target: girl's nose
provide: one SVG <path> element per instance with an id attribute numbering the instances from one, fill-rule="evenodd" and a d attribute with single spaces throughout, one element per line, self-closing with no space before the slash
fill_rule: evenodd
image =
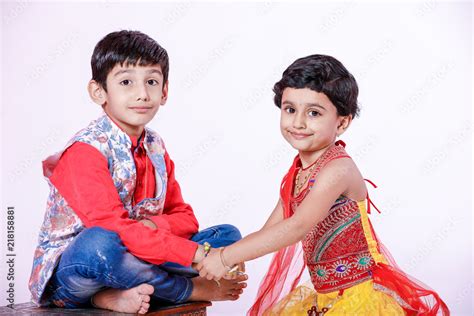
<path id="1" fill-rule="evenodd" d="M 303 129 L 306 127 L 305 122 L 304 113 L 300 113 L 300 114 L 295 115 L 293 121 L 293 127 L 296 129 Z"/>

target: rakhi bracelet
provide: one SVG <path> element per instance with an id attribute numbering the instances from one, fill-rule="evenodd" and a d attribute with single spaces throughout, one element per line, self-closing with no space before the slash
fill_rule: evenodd
<path id="1" fill-rule="evenodd" d="M 232 273 L 236 271 L 239 267 L 238 264 L 237 264 L 232 267 L 228 266 L 225 261 L 223 254 L 225 247 L 221 247 L 219 253 L 220 251 L 220 257 L 222 265 L 224 266 L 227 271 L 228 269 L 228 273 Z"/>
<path id="2" fill-rule="evenodd" d="M 211 250 L 211 246 L 209 242 L 205 242 L 203 243 L 204 251 L 204 257 L 207 257 Z"/>

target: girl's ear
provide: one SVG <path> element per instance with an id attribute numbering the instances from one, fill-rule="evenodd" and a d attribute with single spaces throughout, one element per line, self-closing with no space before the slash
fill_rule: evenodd
<path id="1" fill-rule="evenodd" d="M 339 136 L 343 134 L 347 129 L 350 125 L 352 121 L 352 115 L 347 115 L 349 116 L 342 116 L 339 118 L 339 122 L 337 130 L 337 136 Z"/>
<path id="2" fill-rule="evenodd" d="M 90 96 L 93 101 L 94 102 L 99 105 L 103 106 L 105 104 L 106 100 L 106 92 L 102 86 L 97 82 L 94 80 L 90 80 L 87 87 Z"/>

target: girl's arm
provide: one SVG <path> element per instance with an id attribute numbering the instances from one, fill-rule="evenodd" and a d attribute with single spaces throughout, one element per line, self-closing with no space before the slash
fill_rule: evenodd
<path id="1" fill-rule="evenodd" d="M 282 203 L 280 198 L 279 200 L 273 211 L 270 216 L 267 220 L 263 227 L 260 229 L 264 229 L 274 225 L 275 224 L 283 220 L 284 219 L 283 212 L 283 208 Z"/>
<path id="2" fill-rule="evenodd" d="M 237 263 L 254 259 L 273 252 L 302 240 L 305 235 L 319 222 L 326 217 L 330 208 L 338 197 L 347 190 L 349 184 L 350 174 L 350 166 L 347 159 L 343 158 L 332 161 L 318 174 L 317 183 L 308 194 L 296 211 L 294 215 L 287 219 L 282 220 L 270 226 L 266 224 L 262 229 L 247 236 L 241 240 L 225 248 L 225 251 L 212 251 L 197 267 L 201 276 L 210 279 L 219 279 L 229 270 L 223 266 L 231 267 Z"/>

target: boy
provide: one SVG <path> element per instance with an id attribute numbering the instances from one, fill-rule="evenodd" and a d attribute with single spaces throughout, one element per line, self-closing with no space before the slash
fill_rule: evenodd
<path id="1" fill-rule="evenodd" d="M 88 85 L 88 91 L 93 101 L 103 107 L 105 114 L 73 137 L 62 152 L 47 158 L 43 163 L 44 174 L 51 188 L 46 213 L 35 254 L 29 286 L 34 303 L 70 308 L 93 306 L 121 312 L 145 314 L 149 308 L 150 296 L 161 302 L 176 303 L 192 300 L 237 300 L 245 286 L 246 274 L 218 283 L 198 277 L 191 264 L 200 262 L 207 254 L 215 251 L 209 244 L 216 248 L 231 244 L 241 238 L 239 231 L 231 225 L 219 225 L 198 233 L 198 224 L 191 207 L 184 202 L 174 174 L 174 166 L 159 135 L 144 126 L 156 115 L 160 106 L 165 105 L 168 94 L 168 74 L 169 66 L 167 52 L 155 41 L 143 33 L 132 31 L 121 31 L 108 34 L 95 47 L 91 62 L 93 76 Z"/>

